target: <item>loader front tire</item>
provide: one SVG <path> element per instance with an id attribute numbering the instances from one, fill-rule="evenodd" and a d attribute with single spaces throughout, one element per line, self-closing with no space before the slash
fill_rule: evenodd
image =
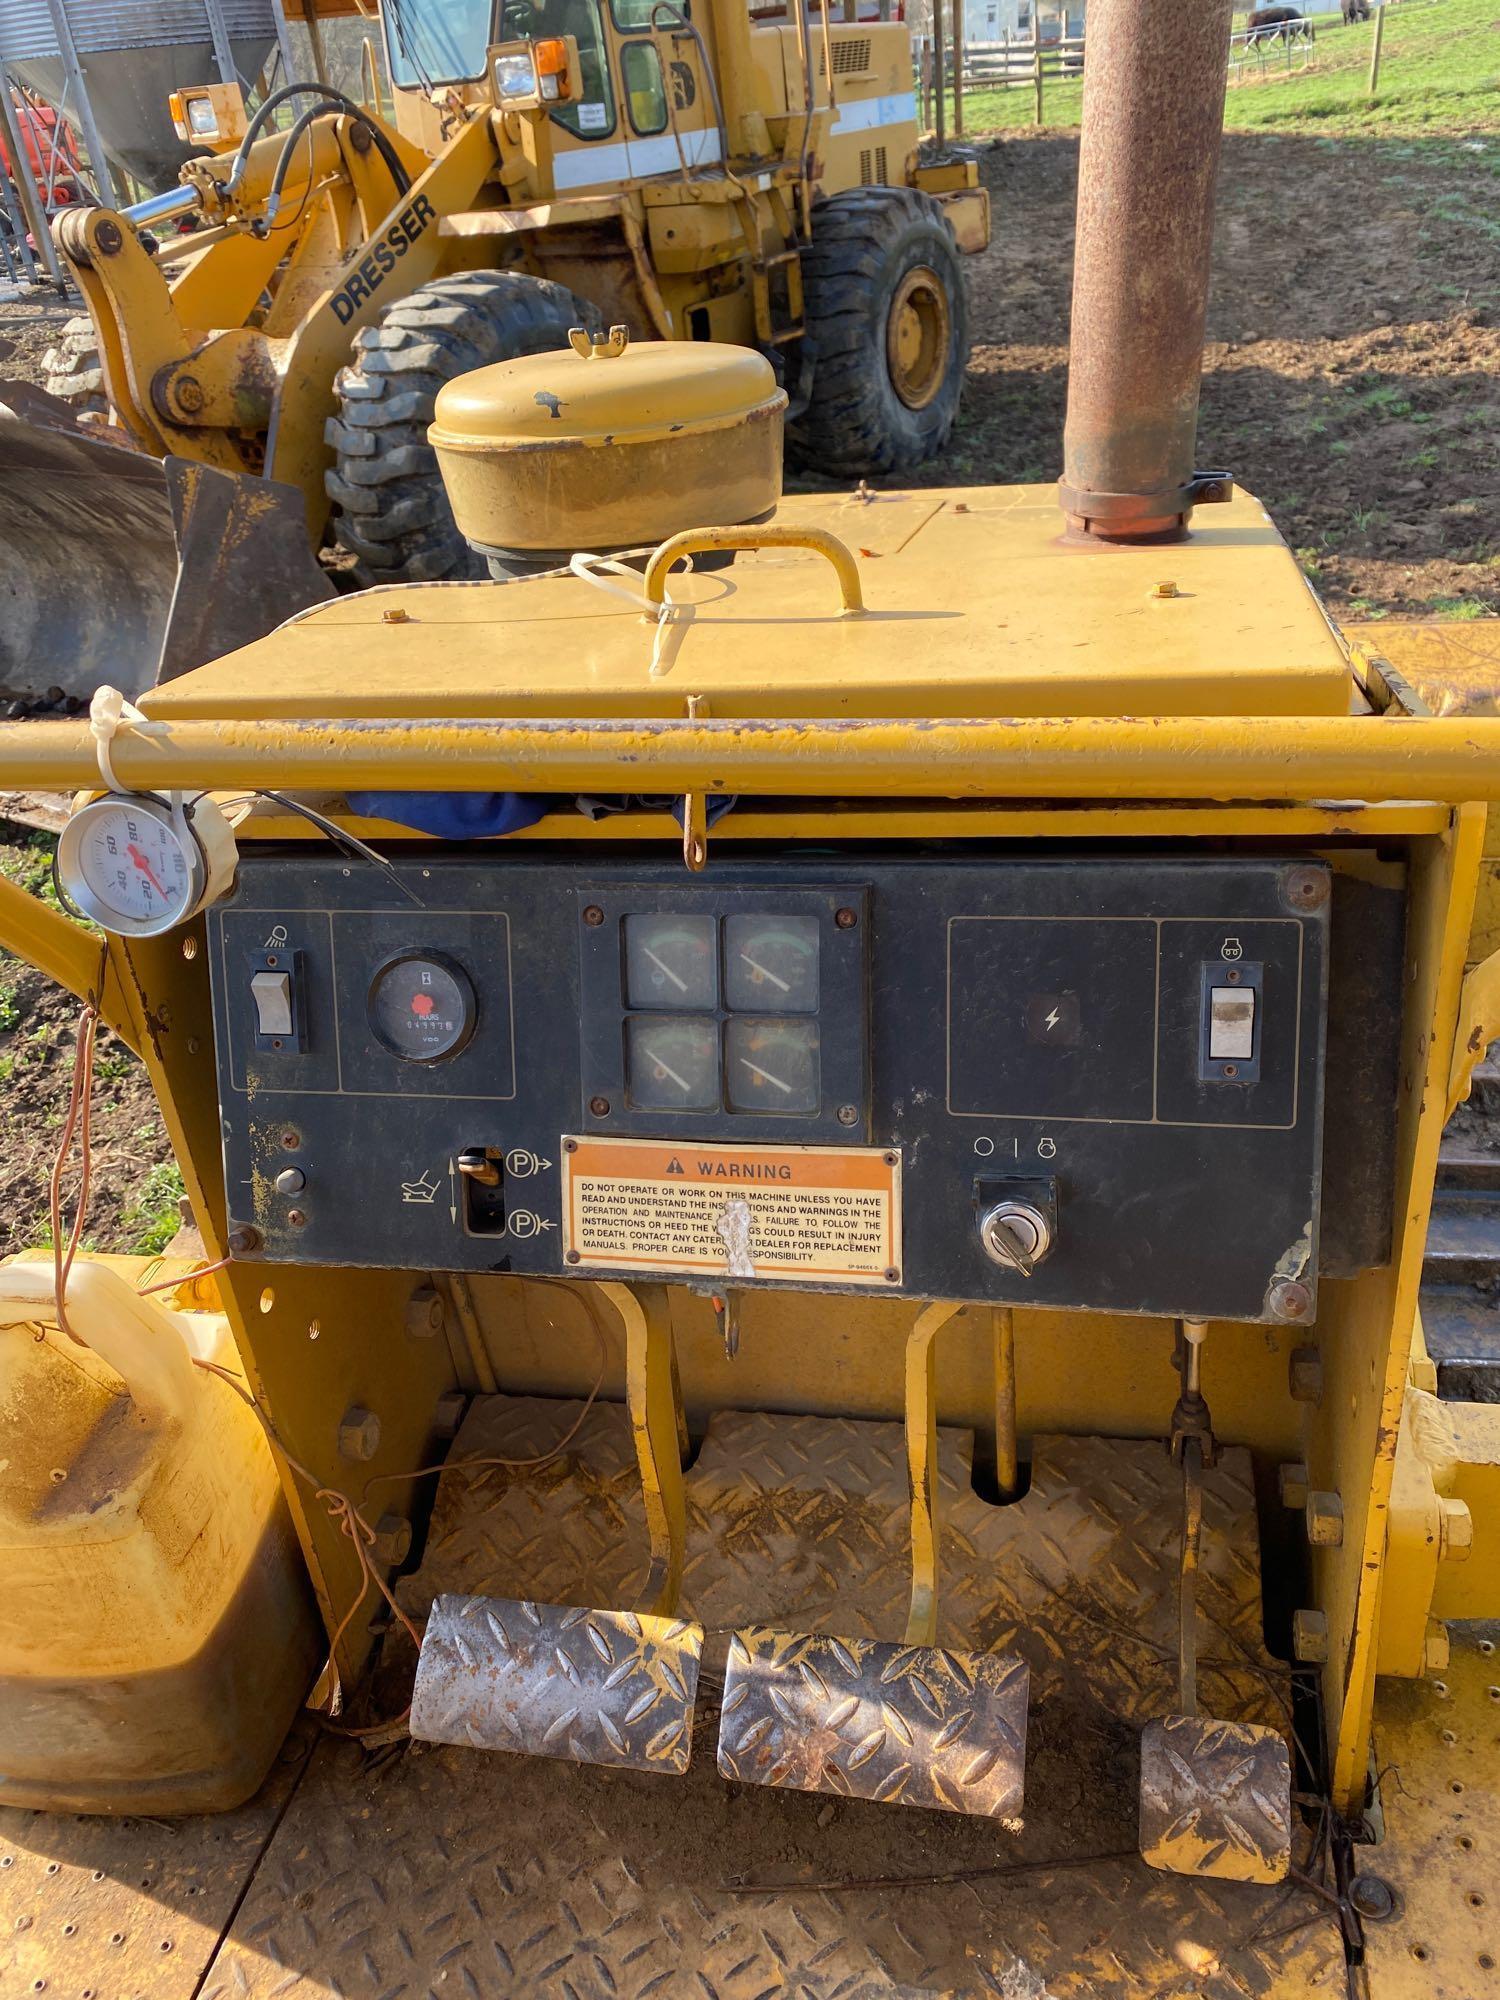
<path id="1" fill-rule="evenodd" d="M 935 454 L 947 441 L 957 414 L 970 345 L 966 291 L 959 251 L 940 206 L 932 197 L 906 187 L 865 187 L 836 195 L 813 209 L 811 242 L 801 260 L 807 334 L 813 373 L 808 407 L 787 432 L 788 451 L 794 465 L 840 477 L 904 474 Z"/>
<path id="2" fill-rule="evenodd" d="M 562 286 L 521 272 L 466 271 L 432 281 L 395 302 L 356 336 L 353 361 L 335 377 L 337 409 L 324 430 L 336 462 L 325 475 L 325 487 L 336 506 L 331 526 L 336 545 L 350 557 L 360 585 L 478 578 L 487 574 L 482 559 L 467 546 L 452 517 L 427 432 L 438 392 L 448 380 L 489 363 L 566 347 L 570 327 L 599 325 L 598 311 Z"/>

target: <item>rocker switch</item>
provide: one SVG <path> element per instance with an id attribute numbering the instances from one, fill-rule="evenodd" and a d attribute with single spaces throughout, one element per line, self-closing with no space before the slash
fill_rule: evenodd
<path id="1" fill-rule="evenodd" d="M 292 976 L 288 971 L 257 971 L 251 977 L 251 993 L 257 1016 L 257 1034 L 261 1037 L 291 1037 L 294 1027 L 292 1000 Z"/>
<path id="2" fill-rule="evenodd" d="M 1247 1060 L 1253 1057 L 1255 1048 L 1255 1019 L 1257 995 L 1253 987 L 1220 985 L 1211 988 L 1209 1008 L 1209 1056 L 1211 1060 Z"/>

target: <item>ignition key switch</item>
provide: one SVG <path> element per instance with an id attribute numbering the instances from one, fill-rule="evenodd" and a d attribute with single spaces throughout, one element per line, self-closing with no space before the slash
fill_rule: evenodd
<path id="1" fill-rule="evenodd" d="M 987 1256 L 1004 1268 L 1028 1279 L 1052 1251 L 1056 1234 L 1055 1185 L 1049 1181 L 982 1181 L 976 1184 L 975 1201 L 979 1238 Z"/>

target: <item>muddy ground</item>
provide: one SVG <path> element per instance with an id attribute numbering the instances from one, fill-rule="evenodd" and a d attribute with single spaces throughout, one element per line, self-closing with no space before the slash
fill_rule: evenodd
<path id="1" fill-rule="evenodd" d="M 1348 139 L 1231 134 L 1225 141 L 1199 462 L 1227 467 L 1267 504 L 1336 614 L 1461 617 L 1500 610 L 1500 244 L 1494 138 Z M 1009 138 L 982 151 L 994 207 L 994 243 L 970 268 L 974 349 L 961 423 L 950 448 L 922 474 L 923 484 L 1050 479 L 1057 473 L 1063 419 L 1077 149 L 1073 137 Z M 71 1006 L 13 963 L 0 971 L 0 1251 L 43 1239 L 46 1171 L 68 1091 Z M 117 1050 L 99 1075 L 101 1160 L 88 1238 L 102 1249 L 132 1249 L 167 1225 L 172 1189 L 159 1168 L 165 1146 L 139 1069 Z M 45 355 L 72 310 L 41 299 L 0 306 L 0 374 L 42 380 Z M 14 843 L 0 852 L 6 873 L 34 866 L 34 849 Z"/>

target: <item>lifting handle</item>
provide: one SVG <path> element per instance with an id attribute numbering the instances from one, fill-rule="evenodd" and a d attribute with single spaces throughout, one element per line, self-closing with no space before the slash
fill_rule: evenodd
<path id="1" fill-rule="evenodd" d="M 814 528 L 768 525 L 707 527 L 684 531 L 663 542 L 650 558 L 645 573 L 645 594 L 652 604 L 661 606 L 665 601 L 667 575 L 677 560 L 695 553 L 770 548 L 804 548 L 824 557 L 837 572 L 844 614 L 859 614 L 865 610 L 857 561 L 847 545 L 829 532 Z"/>

